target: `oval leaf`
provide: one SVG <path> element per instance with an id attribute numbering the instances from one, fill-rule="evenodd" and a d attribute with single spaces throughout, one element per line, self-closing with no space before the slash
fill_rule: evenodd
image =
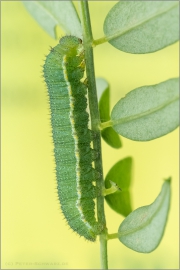
<path id="1" fill-rule="evenodd" d="M 105 179 L 105 187 L 110 189 L 111 185 L 109 181 L 110 180 L 117 184 L 121 189 L 121 191 L 116 191 L 115 193 L 105 196 L 105 199 L 109 206 L 115 211 L 120 214 L 124 216 L 126 216 L 132 211 L 130 194 L 129 189 L 131 183 L 132 165 L 132 157 L 128 157 L 122 160 L 121 160 L 114 165 L 110 170 L 107 175 Z"/>
<path id="2" fill-rule="evenodd" d="M 96 86 L 97 90 L 98 100 L 99 101 L 101 97 L 105 90 L 109 88 L 109 85 L 107 81 L 103 78 L 98 77 L 97 79 L 96 77 Z"/>
<path id="3" fill-rule="evenodd" d="M 170 178 L 163 183 L 161 192 L 153 203 L 147 206 L 140 207 L 128 215 L 121 224 L 118 231 L 118 238 L 125 246 L 138 252 L 148 253 L 154 250 L 159 244 L 161 240 L 166 226 L 169 209 L 170 203 Z"/>
<path id="4" fill-rule="evenodd" d="M 112 111 L 111 116 L 113 127 L 115 131 L 123 136 L 132 140 L 141 141 L 145 141 L 152 140 L 156 138 L 160 137 L 172 131 L 179 126 L 179 78 L 174 78 L 176 79 L 171 79 L 156 85 L 148 86 L 144 86 L 136 89 L 130 92 L 116 104 Z"/>
<path id="5" fill-rule="evenodd" d="M 125 52 L 142 54 L 143 53 L 148 53 L 156 51 L 161 49 L 179 40 L 179 1 L 119 1 L 110 11 L 107 16 L 104 23 L 104 32 L 110 44 L 116 48 Z"/>
<path id="6" fill-rule="evenodd" d="M 97 89 L 100 88 L 101 90 L 101 96 L 99 102 L 99 110 L 101 122 L 104 122 L 109 120 L 110 118 L 110 90 L 109 85 L 105 80 L 101 79 L 101 85 L 100 83 L 100 79 L 98 82 Z M 104 90 L 102 92 L 102 90 L 104 86 Z M 97 91 L 100 93 L 100 92 L 98 89 Z"/>
<path id="7" fill-rule="evenodd" d="M 72 1 L 23 1 L 23 3 L 28 11 L 40 25 L 48 34 L 54 38 L 56 38 L 55 29 L 55 28 L 58 24 L 63 30 L 66 34 L 70 34 L 82 38 L 82 33 L 80 21 L 77 13 Z"/>
<path id="8" fill-rule="evenodd" d="M 96 80 L 98 97 L 99 101 L 99 109 L 101 123 L 109 120 L 110 118 L 110 90 L 108 82 L 105 79 L 101 78 L 97 78 Z M 101 131 L 101 135 L 105 142 L 112 147 L 117 149 L 123 146 L 122 145 L 119 135 L 110 127 L 107 128 Z"/>
<path id="9" fill-rule="evenodd" d="M 122 147 L 122 143 L 119 136 L 113 129 L 114 128 L 109 127 L 101 131 L 101 136 L 107 144 L 116 149 L 118 149 Z"/>

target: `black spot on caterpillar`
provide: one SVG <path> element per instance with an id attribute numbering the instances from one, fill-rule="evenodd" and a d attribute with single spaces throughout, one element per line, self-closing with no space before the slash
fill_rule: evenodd
<path id="1" fill-rule="evenodd" d="M 87 92 L 87 86 L 80 81 L 83 77 L 85 68 L 84 51 L 82 42 L 79 38 L 72 36 L 66 36 L 61 38 L 58 45 L 51 49 L 50 53 L 46 57 L 44 68 L 44 76 L 48 89 L 51 113 L 51 119 L 56 167 L 56 175 L 58 187 L 58 194 L 62 211 L 70 227 L 80 235 L 91 241 L 95 241 L 97 234 L 101 232 L 101 227 L 95 217 L 95 207 L 94 198 L 97 196 L 96 187 L 93 183 L 96 179 L 98 174 L 92 166 L 94 151 L 90 146 L 92 139 L 93 141 L 92 131 L 88 129 L 89 114 L 86 112 L 87 104 L 86 94 Z"/>

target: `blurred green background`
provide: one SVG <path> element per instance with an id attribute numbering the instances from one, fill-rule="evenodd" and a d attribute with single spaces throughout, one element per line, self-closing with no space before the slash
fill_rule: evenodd
<path id="1" fill-rule="evenodd" d="M 27 12 L 21 2 L 15 1 L 1 1 L 2 33 L 2 241 L 2 269 L 94 269 L 100 267 L 99 256 L 99 242 L 90 243 L 79 237 L 69 229 L 61 213 L 56 192 L 56 184 L 54 170 L 53 145 L 52 143 L 48 101 L 45 84 L 42 77 L 42 70 L 43 60 L 48 52 L 50 46 L 54 46 L 58 43 L 51 38 L 41 29 Z M 105 175 L 115 162 L 127 156 L 133 156 L 133 184 L 131 189 L 132 193 L 133 209 L 152 203 L 160 191 L 163 179 L 172 176 L 172 198 L 169 218 L 164 237 L 158 248 L 151 254 L 140 254 L 125 247 L 117 240 L 111 240 L 108 245 L 109 257 L 109 268 L 118 269 L 179 269 L 179 199 L 178 176 L 178 129 L 168 135 L 150 142 L 135 142 L 122 138 L 123 148 L 118 150 L 112 149 L 103 142 L 103 153 L 104 173 Z M 130 90 L 140 86 L 158 83 L 173 77 L 177 77 L 179 73 L 178 66 L 179 53 L 178 42 L 158 52 L 146 55 L 133 55 L 118 51 L 107 43 L 94 49 L 96 75 L 106 78 L 111 86 L 111 107 Z M 102 25 L 107 12 L 116 3 L 112 1 L 90 1 L 90 8 L 94 38 L 103 36 Z M 106 205 L 106 214 L 109 233 L 115 233 L 123 217 L 115 213 Z"/>

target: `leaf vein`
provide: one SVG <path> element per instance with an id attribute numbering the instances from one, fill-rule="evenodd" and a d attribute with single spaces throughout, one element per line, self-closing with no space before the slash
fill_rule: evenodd
<path id="1" fill-rule="evenodd" d="M 109 41 L 117 38 L 123 35 L 137 27 L 144 24 L 153 19 L 168 12 L 172 9 L 176 8 L 177 5 L 178 7 L 178 3 L 176 4 L 171 7 L 167 9 L 168 8 L 161 10 L 162 11 L 156 13 L 149 17 L 140 21 L 132 26 L 130 26 L 132 28 L 129 28 L 129 25 L 128 27 L 123 30 L 118 31 L 112 35 L 108 36 L 106 36 L 106 40 Z"/>

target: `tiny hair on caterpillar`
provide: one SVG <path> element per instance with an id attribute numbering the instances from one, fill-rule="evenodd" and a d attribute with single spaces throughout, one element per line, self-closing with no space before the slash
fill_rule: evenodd
<path id="1" fill-rule="evenodd" d="M 48 90 L 51 114 L 51 120 L 56 168 L 56 174 L 58 195 L 62 211 L 70 227 L 81 236 L 91 241 L 96 241 L 96 236 L 100 233 L 102 229 L 95 216 L 95 204 L 94 200 L 97 196 L 96 184 L 96 180 L 98 176 L 98 172 L 93 168 L 92 163 L 96 157 L 95 150 L 91 148 L 91 142 L 95 139 L 91 131 L 88 127 L 89 115 L 86 110 L 87 108 L 87 83 L 83 83 L 82 79 L 84 75 L 85 68 L 84 49 L 82 40 L 74 36 L 63 36 L 60 40 L 58 45 L 51 49 L 45 60 L 43 68 L 44 76 Z"/>

